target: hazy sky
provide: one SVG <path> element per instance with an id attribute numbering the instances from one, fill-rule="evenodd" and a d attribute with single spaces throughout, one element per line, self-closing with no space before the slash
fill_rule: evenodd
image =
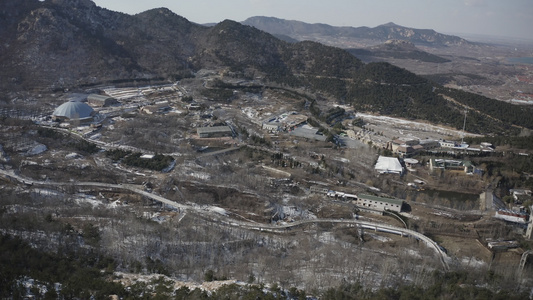
<path id="1" fill-rule="evenodd" d="M 193 22 L 200 23 L 215 23 L 227 19 L 242 21 L 253 16 L 268 16 L 291 20 L 297 20 L 309 23 L 322 23 L 338 26 L 364 26 L 373 27 L 389 22 L 408 27 L 423 29 L 433 29 L 442 33 L 468 33 L 524 38 L 533 40 L 533 0 L 225 0 L 177 0 L 94 0 L 96 4 L 111 10 L 134 14 L 153 8 L 165 7 Z"/>

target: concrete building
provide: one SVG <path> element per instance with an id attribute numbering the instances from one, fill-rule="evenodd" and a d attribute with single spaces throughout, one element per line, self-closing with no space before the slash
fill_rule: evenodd
<path id="1" fill-rule="evenodd" d="M 265 119 L 262 123 L 262 129 L 266 130 L 271 132 L 292 130 L 297 127 L 307 122 L 307 116 L 299 114 L 296 112 L 290 112 L 288 113 L 284 113 L 278 116 L 272 117 Z"/>
<path id="2" fill-rule="evenodd" d="M 448 159 L 431 159 L 430 162 L 430 170 L 433 171 L 437 169 L 440 169 L 452 171 L 461 171 L 467 174 L 473 174 L 475 170 L 475 168 L 473 164 L 469 161 L 456 160 Z"/>
<path id="3" fill-rule="evenodd" d="M 415 153 L 415 149 L 411 146 L 407 145 L 404 144 L 397 147 L 395 151 L 400 157 L 408 157 L 414 154 Z"/>
<path id="4" fill-rule="evenodd" d="M 423 147 L 423 150 L 430 150 L 441 147 L 439 141 L 435 140 L 425 139 L 427 140 L 420 140 L 420 141 L 419 145 Z"/>
<path id="5" fill-rule="evenodd" d="M 401 212 L 403 204 L 403 200 L 399 199 L 385 198 L 377 196 L 362 194 L 358 194 L 355 204 L 363 208 L 366 208 L 374 210 L 383 211 L 387 210 L 397 212 Z"/>
<path id="6" fill-rule="evenodd" d="M 392 141 L 393 145 L 402 145 L 413 146 L 419 144 L 419 140 L 415 139 L 400 138 Z"/>
<path id="7" fill-rule="evenodd" d="M 314 185 L 310 187 L 310 191 L 314 193 L 323 194 L 328 194 L 329 190 L 330 191 L 328 187 L 319 185 Z"/>
<path id="8" fill-rule="evenodd" d="M 281 124 L 278 122 L 266 122 L 262 123 L 262 129 L 266 130 L 270 132 L 275 132 L 280 131 L 281 127 Z"/>
<path id="9" fill-rule="evenodd" d="M 388 211 L 401 212 L 403 205 L 404 201 L 400 199 L 386 198 L 371 195 L 363 194 L 353 194 L 326 189 L 328 188 L 321 186 L 312 186 L 311 191 L 315 193 L 325 194 L 330 197 L 353 203 L 354 204 L 363 209 L 380 212 Z"/>
<path id="10" fill-rule="evenodd" d="M 317 128 L 309 127 L 311 126 L 304 125 L 304 126 L 296 128 L 288 133 L 290 134 L 288 135 L 294 136 L 321 141 L 325 141 L 327 140 L 327 136 L 322 135 L 324 134 L 319 133 Z"/>
<path id="11" fill-rule="evenodd" d="M 307 116 L 299 114 L 298 114 L 294 112 L 292 113 L 291 113 L 286 116 L 282 115 L 281 121 L 283 125 L 286 130 L 291 130 L 298 126 L 299 126 L 307 122 Z"/>
<path id="12" fill-rule="evenodd" d="M 114 105 L 119 103 L 115 98 L 104 95 L 94 94 L 90 94 L 87 98 L 88 103 L 93 106 L 98 107 L 106 107 Z"/>
<path id="13" fill-rule="evenodd" d="M 408 157 L 414 154 L 418 151 L 423 149 L 423 147 L 419 145 L 420 141 L 417 139 L 400 138 L 394 140 L 390 142 L 390 146 L 386 146 L 395 153 L 396 153 L 401 157 Z"/>
<path id="14" fill-rule="evenodd" d="M 457 146 L 458 144 L 457 142 L 453 141 L 440 140 L 439 143 L 441 148 L 453 148 Z"/>
<path id="15" fill-rule="evenodd" d="M 197 128 L 197 133 L 200 138 L 204 138 L 223 137 L 232 137 L 233 133 L 232 129 L 228 126 L 215 126 L 213 127 L 203 127 Z"/>

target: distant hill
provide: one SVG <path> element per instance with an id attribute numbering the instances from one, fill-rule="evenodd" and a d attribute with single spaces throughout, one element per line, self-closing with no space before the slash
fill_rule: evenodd
<path id="1" fill-rule="evenodd" d="M 442 124 L 462 129 L 464 108 L 469 108 L 468 128 L 474 132 L 508 134 L 516 133 L 520 126 L 533 128 L 533 112 L 531 108 L 520 107 L 464 92 L 443 88 L 438 84 L 387 63 L 364 63 L 345 50 L 309 41 L 289 43 L 259 29 L 228 20 L 210 27 L 195 24 L 165 8 L 157 8 L 135 15 L 122 14 L 101 8 L 88 0 L 49 0 L 45 1 L 25 0 L 4 0 L 0 13 L 0 101 L 8 102 L 13 91 L 49 91 L 78 90 L 105 84 L 144 84 L 148 82 L 169 82 L 193 76 L 201 69 L 224 70 L 236 77 L 249 78 L 262 78 L 264 86 L 301 92 L 317 99 L 331 99 L 351 106 L 358 110 Z M 210 93 L 224 95 L 233 91 L 231 86 L 220 85 L 217 89 L 210 89 Z M 393 25 L 386 25 L 380 31 L 389 32 Z M 323 31 L 333 30 L 331 26 L 320 25 Z M 406 43 L 403 48 L 412 47 Z"/>
<path id="2" fill-rule="evenodd" d="M 450 60 L 418 49 L 415 45 L 410 42 L 402 40 L 390 40 L 382 44 L 366 48 L 354 49 L 346 49 L 346 50 L 364 61 L 367 60 L 372 60 L 372 58 L 412 59 L 424 62 L 441 63 L 450 62 Z"/>
<path id="3" fill-rule="evenodd" d="M 456 36 L 442 34 L 430 29 L 417 29 L 405 27 L 392 23 L 384 24 L 373 28 L 365 27 L 339 27 L 323 24 L 311 24 L 298 21 L 280 19 L 272 17 L 267 17 L 257 16 L 246 19 L 242 24 L 248 25 L 273 34 L 287 35 L 297 40 L 312 40 L 316 41 L 327 40 L 331 41 L 330 45 L 342 47 L 342 41 L 349 44 L 354 43 L 342 48 L 354 48 L 353 45 L 359 43 L 360 46 L 365 46 L 381 44 L 389 40 L 402 40 L 410 42 L 415 45 L 420 45 L 434 47 L 444 47 L 454 45 L 458 45 L 473 44 L 466 40 Z"/>

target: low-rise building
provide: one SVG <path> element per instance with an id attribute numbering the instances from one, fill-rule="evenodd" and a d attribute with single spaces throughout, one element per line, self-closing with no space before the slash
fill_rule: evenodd
<path id="1" fill-rule="evenodd" d="M 321 141 L 326 141 L 327 137 L 320 133 L 319 132 L 317 128 L 309 127 L 311 126 L 303 125 L 305 126 L 295 128 L 295 129 L 290 131 L 288 135 L 294 136 Z"/>
<path id="2" fill-rule="evenodd" d="M 228 126 L 214 126 L 212 127 L 203 127 L 197 128 L 197 133 L 200 138 L 204 138 L 223 137 L 232 137 L 233 133 L 232 129 Z"/>
<path id="3" fill-rule="evenodd" d="M 141 111 L 147 114 L 163 114 L 171 110 L 171 108 L 168 104 L 162 103 L 161 104 L 157 104 L 144 106 L 140 109 Z"/>
<path id="4" fill-rule="evenodd" d="M 328 187 L 320 185 L 314 185 L 310 187 L 310 191 L 314 193 L 323 194 L 328 194 L 329 190 L 330 191 Z"/>
<path id="5" fill-rule="evenodd" d="M 410 146 L 406 145 L 401 145 L 397 147 L 395 152 L 401 157 L 408 157 L 414 154 L 415 152 L 414 148 Z"/>
<path id="6" fill-rule="evenodd" d="M 419 140 L 416 139 L 401 138 L 393 140 L 393 146 L 394 144 L 398 145 L 402 145 L 413 146 L 419 144 Z"/>
<path id="7" fill-rule="evenodd" d="M 433 171 L 437 169 L 440 169 L 454 171 L 461 171 L 468 174 L 473 174 L 475 169 L 475 168 L 471 161 L 456 160 L 448 159 L 434 159 L 434 158 L 430 160 L 430 170 Z"/>
<path id="8" fill-rule="evenodd" d="M 119 103 L 115 98 L 105 95 L 95 94 L 91 94 L 87 96 L 87 101 L 90 105 L 98 107 L 106 107 L 118 104 Z"/>
<path id="9" fill-rule="evenodd" d="M 454 141 L 441 140 L 439 141 L 440 147 L 445 148 L 453 148 L 457 146 L 458 144 L 458 143 Z"/>
<path id="10" fill-rule="evenodd" d="M 403 168 L 398 158 L 391 157 L 379 156 L 379 157 L 376 163 L 375 168 L 376 171 L 381 174 L 403 174 Z"/>
<path id="11" fill-rule="evenodd" d="M 299 114 L 296 112 L 291 112 L 289 113 L 284 113 L 278 116 L 270 117 L 262 122 L 262 128 L 267 131 L 274 132 L 284 130 L 292 130 L 297 127 L 307 122 L 307 116 Z"/>
<path id="12" fill-rule="evenodd" d="M 364 194 L 358 194 L 355 204 L 363 208 L 366 208 L 374 210 L 383 211 L 389 210 L 387 211 L 401 212 L 404 200 L 399 199 L 385 198 L 377 196 L 370 195 Z"/>
<path id="13" fill-rule="evenodd" d="M 423 150 L 431 150 L 437 148 L 438 148 L 441 146 L 439 142 L 440 141 L 427 139 L 425 140 L 420 140 L 420 141 L 419 145 L 423 147 Z"/>
<path id="14" fill-rule="evenodd" d="M 401 212 L 403 205 L 404 201 L 400 199 L 390 198 L 386 198 L 372 195 L 364 194 L 352 194 L 338 191 L 330 190 L 324 187 L 320 186 L 312 186 L 310 191 L 317 193 L 325 194 L 330 197 L 353 203 L 354 204 L 362 209 L 368 210 L 374 212 L 382 212 L 386 211 Z"/>
<path id="15" fill-rule="evenodd" d="M 275 132 L 280 131 L 281 127 L 281 124 L 278 122 L 264 122 L 266 123 L 262 123 L 262 129 L 263 129 L 270 132 Z"/>

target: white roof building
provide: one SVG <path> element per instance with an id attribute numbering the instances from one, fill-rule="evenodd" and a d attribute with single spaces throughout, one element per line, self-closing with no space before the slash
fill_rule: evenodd
<path id="1" fill-rule="evenodd" d="M 403 172 L 403 168 L 401 164 L 397 158 L 391 157 L 379 156 L 379 157 L 375 166 L 375 170 L 381 174 L 385 174 L 389 173 L 394 174 L 402 174 Z"/>
<path id="2" fill-rule="evenodd" d="M 92 118 L 95 113 L 94 111 L 88 104 L 77 101 L 71 101 L 64 103 L 55 109 L 52 115 L 54 119 L 58 119 L 77 120 L 81 120 L 88 119 Z"/>

